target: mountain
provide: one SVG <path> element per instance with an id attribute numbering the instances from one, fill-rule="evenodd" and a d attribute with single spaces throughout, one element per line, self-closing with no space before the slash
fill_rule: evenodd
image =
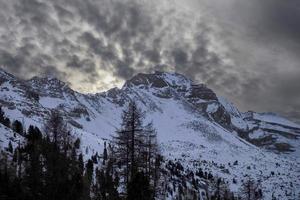
<path id="1" fill-rule="evenodd" d="M 198 84 L 180 74 L 174 73 L 156 72 L 152 74 L 138 74 L 127 81 L 121 89 L 116 88 L 97 94 L 82 94 L 71 89 L 67 84 L 53 77 L 35 77 L 29 80 L 21 80 L 2 70 L 0 70 L 0 104 L 9 118 L 22 121 L 27 128 L 31 124 L 42 128 L 52 109 L 59 109 L 71 128 L 74 135 L 81 138 L 83 151 L 87 159 L 96 152 L 102 153 L 103 147 L 103 141 L 109 139 L 120 126 L 122 112 L 130 100 L 134 100 L 146 115 L 145 122 L 152 122 L 157 131 L 158 139 L 162 153 L 167 160 L 179 160 L 185 168 L 196 172 L 200 167 L 228 181 L 232 191 L 237 192 L 244 177 L 248 175 L 261 182 L 264 195 L 264 199 L 270 199 L 275 196 L 281 199 L 296 199 L 300 191 L 300 126 L 284 118 L 272 113 L 240 112 L 234 105 L 224 98 L 219 96 L 204 84 Z M 0 146 L 4 149 L 10 140 L 14 144 L 23 138 L 14 139 L 10 131 L 1 126 L 0 130 L 3 134 L 0 139 Z M 235 178 L 237 183 L 232 183 Z"/>

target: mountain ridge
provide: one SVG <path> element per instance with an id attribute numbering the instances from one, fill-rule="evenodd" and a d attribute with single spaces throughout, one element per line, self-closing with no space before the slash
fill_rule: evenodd
<path id="1" fill-rule="evenodd" d="M 217 123 L 230 130 L 235 130 L 238 132 L 248 131 L 252 129 L 246 121 L 251 121 L 251 126 L 254 126 L 255 122 L 264 120 L 262 116 L 270 115 L 271 117 L 280 119 L 274 122 L 275 121 L 265 119 L 265 122 L 271 124 L 280 125 L 286 128 L 296 129 L 297 134 L 300 126 L 276 114 L 259 113 L 251 111 L 243 113 L 238 110 L 234 105 L 224 98 L 218 96 L 204 84 L 198 84 L 182 75 L 178 73 L 161 72 L 157 71 L 151 74 L 141 73 L 134 76 L 130 79 L 126 81 L 121 89 L 117 88 L 113 88 L 104 92 L 86 95 L 78 92 L 72 89 L 64 82 L 54 77 L 34 77 L 28 80 L 22 80 L 17 78 L 1 69 L 0 78 L 3 81 L 10 81 L 25 90 L 30 96 L 51 97 L 62 100 L 62 104 L 64 98 L 67 98 L 78 103 L 80 107 L 84 107 L 78 98 L 91 99 L 98 101 L 106 98 L 113 103 L 116 103 L 120 106 L 122 106 L 131 99 L 126 93 L 129 93 L 136 88 L 143 90 L 150 90 L 153 95 L 160 98 L 164 98 L 168 99 L 173 98 L 178 98 L 193 107 L 192 109 L 196 110 L 209 119 L 216 121 Z M 47 99 L 42 99 L 40 103 L 47 103 Z M 248 140 L 249 138 L 244 136 L 245 133 L 239 134 Z"/>
<path id="2" fill-rule="evenodd" d="M 273 190 L 285 184 L 290 180 L 296 186 L 285 188 L 289 191 L 295 191 L 293 187 L 300 186 L 300 172 L 293 168 L 290 174 L 285 174 L 292 166 L 296 168 L 300 166 L 299 151 L 300 144 L 299 140 L 300 132 L 298 125 L 275 116 L 268 116 L 255 113 L 242 113 L 231 103 L 222 97 L 217 96 L 213 91 L 203 84 L 197 84 L 182 75 L 171 73 L 157 72 L 153 74 L 144 74 L 138 75 L 127 81 L 121 89 L 114 88 L 105 92 L 94 94 L 82 94 L 73 90 L 66 84 L 55 79 L 40 78 L 41 82 L 37 81 L 25 81 L 17 79 L 5 80 L 0 76 L 0 94 L 0 103 L 7 115 L 12 119 L 22 119 L 27 127 L 31 124 L 40 127 L 48 117 L 51 110 L 55 109 L 60 111 L 71 128 L 74 135 L 81 138 L 83 144 L 81 149 L 89 151 L 85 155 L 86 159 L 96 152 L 101 153 L 103 146 L 103 139 L 107 140 L 120 127 L 122 111 L 130 101 L 134 100 L 146 115 L 145 122 L 152 122 L 157 132 L 162 151 L 166 159 L 172 160 L 176 159 L 184 162 L 185 167 L 197 170 L 192 163 L 196 162 L 211 170 L 230 182 L 235 177 L 243 177 L 246 173 L 258 179 L 262 179 L 265 184 L 264 190 L 267 196 L 271 197 Z M 213 165 L 216 161 L 220 165 L 226 165 L 230 173 L 224 172 L 222 168 Z M 240 164 L 240 169 L 226 164 L 235 162 L 238 159 Z M 278 178 L 270 177 L 271 170 L 281 174 Z M 237 185 L 229 184 L 232 190 L 237 192 Z M 283 163 L 281 168 L 276 168 L 277 161 Z M 286 195 L 282 191 L 277 191 L 278 195 Z M 263 176 L 259 172 L 263 170 Z M 271 168 L 266 169 L 269 164 Z"/>

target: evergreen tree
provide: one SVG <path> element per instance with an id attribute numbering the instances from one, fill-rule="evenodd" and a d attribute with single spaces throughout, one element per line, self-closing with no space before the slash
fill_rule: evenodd
<path id="1" fill-rule="evenodd" d="M 43 177 L 43 168 L 41 160 L 42 153 L 41 149 L 42 141 L 42 135 L 39 129 L 35 127 L 31 126 L 29 126 L 26 137 L 27 141 L 23 154 L 26 154 L 27 159 L 25 165 L 24 186 L 25 184 L 27 189 L 26 194 L 29 200 L 30 199 L 42 199 Z"/>
<path id="2" fill-rule="evenodd" d="M 263 195 L 261 190 L 260 188 L 260 184 L 256 182 L 255 181 L 255 180 L 248 176 L 248 177 L 242 184 L 240 192 L 241 197 L 246 200 L 257 200 L 262 199 Z"/>
<path id="3" fill-rule="evenodd" d="M 23 126 L 21 122 L 17 120 L 15 120 L 12 124 L 12 129 L 16 132 L 22 135 L 23 133 Z"/>
<path id="4" fill-rule="evenodd" d="M 3 124 L 6 117 L 5 116 L 4 110 L 3 112 L 1 105 L 0 107 L 0 123 Z"/>
<path id="5" fill-rule="evenodd" d="M 92 181 L 93 173 L 93 161 L 90 159 L 89 159 L 86 165 L 86 170 L 85 177 L 86 177 L 89 184 L 90 185 Z"/>
<path id="6" fill-rule="evenodd" d="M 83 156 L 81 152 L 78 157 L 79 172 L 83 175 L 84 169 L 84 167 Z"/>
<path id="7" fill-rule="evenodd" d="M 212 185 L 211 183 L 212 188 L 211 189 L 213 192 L 213 194 L 211 198 L 213 200 L 227 200 L 232 199 L 232 193 L 230 191 L 228 183 L 221 179 L 222 178 L 216 177 L 212 179 Z"/>
<path id="8" fill-rule="evenodd" d="M 3 124 L 5 126 L 9 128 L 10 128 L 11 124 L 10 119 L 9 118 L 5 118 Z"/>
<path id="9" fill-rule="evenodd" d="M 56 147 L 64 147 L 65 149 L 69 141 L 70 132 L 68 128 L 67 129 L 67 125 L 64 121 L 62 115 L 59 113 L 60 112 L 55 110 L 50 112 L 50 117 L 44 125 L 44 130 L 47 135 L 47 136 Z"/>
<path id="10" fill-rule="evenodd" d="M 85 166 L 84 183 L 84 188 L 83 199 L 85 200 L 90 199 L 90 194 L 91 186 L 93 178 L 93 162 L 90 158 L 87 162 L 86 166 Z"/>
<path id="11" fill-rule="evenodd" d="M 100 171 L 97 167 L 96 172 L 96 181 L 94 187 L 93 186 L 94 190 L 95 198 L 93 199 L 100 200 L 116 200 L 120 199 L 119 196 L 117 189 L 119 184 L 119 179 L 117 175 L 118 174 L 114 174 L 113 167 L 113 163 L 112 159 L 108 156 L 107 163 L 107 165 L 103 166 L 103 167 Z"/>
<path id="12" fill-rule="evenodd" d="M 30 126 L 25 137 L 25 143 L 23 147 L 19 142 L 19 146 L 13 151 L 11 143 L 9 143 L 9 151 L 13 153 L 13 157 L 10 161 L 2 159 L 2 155 L 0 155 L 0 197 L 6 199 L 22 199 L 26 200 L 33 199 L 37 200 L 41 199 L 50 200 L 71 200 L 82 199 L 84 191 L 84 184 L 83 180 L 84 172 L 83 156 L 80 152 L 80 140 L 78 139 L 74 142 L 69 131 L 61 116 L 55 113 L 51 115 L 50 119 L 45 123 L 45 138 L 38 127 Z M 92 178 L 92 171 L 87 169 L 88 175 L 90 182 Z M 89 187 L 86 193 L 89 199 Z"/>
<path id="13" fill-rule="evenodd" d="M 104 146 L 103 157 L 103 164 L 104 166 L 107 159 L 108 159 L 108 155 L 106 146 L 106 142 L 104 142 Z"/>
<path id="14" fill-rule="evenodd" d="M 13 147 L 11 142 L 10 140 L 8 146 L 7 150 L 11 153 L 13 153 Z"/>
<path id="15" fill-rule="evenodd" d="M 24 196 L 20 183 L 20 179 L 16 176 L 15 169 L 9 162 L 7 158 L 9 156 L 5 153 L 0 151 L 0 197 L 3 199 L 25 199 Z"/>
<path id="16" fill-rule="evenodd" d="M 151 191 L 151 188 L 149 182 L 150 182 L 147 176 L 142 172 L 137 172 L 131 180 L 128 185 L 128 191 L 127 200 L 152 200 L 153 198 L 153 191 Z"/>
<path id="17" fill-rule="evenodd" d="M 0 107 L 0 123 L 7 127 L 10 127 L 10 119 L 6 117 L 5 116 L 4 110 L 3 112 L 1 105 Z"/>
<path id="18" fill-rule="evenodd" d="M 156 138 L 155 130 L 153 129 L 152 124 L 144 125 L 143 121 L 144 115 L 134 102 L 130 102 L 127 109 L 123 112 L 122 119 L 122 125 L 121 129 L 117 131 L 117 135 L 113 138 L 114 146 L 115 146 L 116 162 L 118 166 L 121 170 L 121 174 L 124 185 L 127 190 L 127 194 L 129 189 L 134 187 L 132 180 L 141 178 L 142 175 L 146 177 L 143 181 L 148 180 L 152 192 L 150 196 L 152 198 L 154 198 L 154 193 L 158 178 L 159 173 L 157 173 L 159 169 L 159 165 L 157 165 L 156 160 L 158 152 Z M 131 183 L 131 187 L 129 187 L 129 183 Z"/>
<path id="19" fill-rule="evenodd" d="M 122 129 L 116 133 L 118 133 L 117 137 L 115 137 L 116 151 L 118 155 L 119 161 L 121 165 L 124 164 L 125 166 L 126 184 L 128 184 L 130 178 L 132 178 L 138 168 L 137 163 L 137 159 L 138 161 L 137 155 L 139 147 L 138 147 L 142 142 L 141 134 L 142 128 L 142 114 L 140 110 L 139 110 L 134 102 L 131 102 L 128 107 L 128 109 L 123 112 L 122 119 Z"/>
<path id="20" fill-rule="evenodd" d="M 81 142 L 79 138 L 77 138 L 74 143 L 74 147 L 77 149 L 81 148 L 80 147 L 80 144 Z"/>
<path id="21" fill-rule="evenodd" d="M 78 156 L 77 149 L 74 145 L 73 139 L 67 126 L 59 112 L 55 111 L 51 113 L 49 120 L 45 123 L 44 128 L 47 137 L 43 140 L 44 144 L 43 153 L 46 172 L 45 177 L 45 193 L 48 199 L 78 199 L 81 197 L 82 189 L 79 187 L 83 187 L 81 163 Z"/>

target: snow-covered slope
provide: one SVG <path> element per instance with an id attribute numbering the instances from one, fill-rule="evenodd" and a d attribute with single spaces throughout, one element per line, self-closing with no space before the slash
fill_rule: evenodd
<path id="1" fill-rule="evenodd" d="M 0 125 L 0 147 L 1 147 L 0 151 L 9 147 L 9 142 L 11 142 L 13 148 L 15 149 L 18 145 L 23 143 L 23 138 L 19 135 L 16 133 L 15 133 L 10 129 L 6 127 L 1 124 Z"/>
<path id="2" fill-rule="evenodd" d="M 0 103 L 8 117 L 22 121 L 28 127 L 31 123 L 41 128 L 51 109 L 59 109 L 70 126 L 73 130 L 73 134 L 81 138 L 83 144 L 82 148 L 88 157 L 97 151 L 101 153 L 103 149 L 103 140 L 109 139 L 120 125 L 122 111 L 130 100 L 134 100 L 146 114 L 146 122 L 152 122 L 157 131 L 162 153 L 167 159 L 176 160 L 181 160 L 185 167 L 195 171 L 200 167 L 209 170 L 228 181 L 232 190 L 237 191 L 244 176 L 249 175 L 256 179 L 261 181 L 266 199 L 271 199 L 272 193 L 276 196 L 281 195 L 281 199 L 294 199 L 300 191 L 300 156 L 299 152 L 300 142 L 299 138 L 300 126 L 274 115 L 253 113 L 241 113 L 234 105 L 223 98 L 217 96 L 213 91 L 203 84 L 197 84 L 180 74 L 156 72 L 152 74 L 139 74 L 127 81 L 121 89 L 114 88 L 104 93 L 84 95 L 72 90 L 64 83 L 54 78 L 40 78 L 36 77 L 27 81 L 20 80 L 0 70 Z M 3 141 L 10 138 L 1 136 L 2 141 L 1 146 L 5 146 Z M 9 134 L 1 126 L 0 131 Z M 232 181 L 233 177 L 238 181 L 235 185 Z M 233 165 L 234 161 L 238 161 L 238 165 Z"/>

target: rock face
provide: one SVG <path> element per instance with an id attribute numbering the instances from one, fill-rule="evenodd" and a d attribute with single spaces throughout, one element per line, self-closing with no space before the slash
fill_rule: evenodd
<path id="1" fill-rule="evenodd" d="M 168 83 L 162 78 L 156 74 L 145 74 L 139 73 L 141 74 L 138 74 L 125 83 L 125 86 L 128 87 L 133 86 L 131 85 L 138 86 L 145 86 L 157 88 L 163 88 L 168 86 Z"/>
<path id="2" fill-rule="evenodd" d="M 63 93 L 73 93 L 73 92 L 67 85 L 67 84 L 55 78 L 48 77 L 44 78 L 35 77 L 27 81 L 27 84 L 31 86 L 36 92 L 43 96 L 60 97 L 62 97 Z"/>
<path id="3" fill-rule="evenodd" d="M 153 74 L 146 74 L 140 73 L 135 76 L 129 80 L 125 82 L 124 87 L 137 86 L 150 87 L 155 88 L 159 88 L 170 87 L 175 88 L 187 86 L 191 84 L 192 82 L 191 80 L 187 78 L 180 74 L 174 73 L 169 73 L 159 72 L 157 71 Z"/>
<path id="4" fill-rule="evenodd" d="M 243 114 L 244 115 L 244 119 L 249 125 L 248 130 L 244 132 L 240 132 L 241 137 L 258 146 L 260 146 L 278 153 L 291 153 L 293 154 L 298 153 L 299 148 L 300 130 L 298 125 L 288 121 L 285 119 L 273 113 L 262 113 L 248 112 Z"/>
<path id="5" fill-rule="evenodd" d="M 300 174 L 296 171 L 300 166 L 300 126 L 274 114 L 249 112 L 245 113 L 240 112 L 234 105 L 223 98 L 218 96 L 209 88 L 205 85 L 196 83 L 182 75 L 175 73 L 156 72 L 152 74 L 139 74 L 127 81 L 121 89 L 116 88 L 97 94 L 82 94 L 73 90 L 65 83 L 55 78 L 41 78 L 37 77 L 26 81 L 18 79 L 12 75 L 0 70 L 0 103 L 8 117 L 24 121 L 26 128 L 31 124 L 41 127 L 52 109 L 59 109 L 77 137 L 81 137 L 83 149 L 88 149 L 92 152 L 102 151 L 103 139 L 108 139 L 119 128 L 122 111 L 129 102 L 134 100 L 145 114 L 145 122 L 152 122 L 157 131 L 159 141 L 161 145 L 161 150 L 167 159 L 175 159 L 182 160 L 188 167 L 195 166 L 195 162 L 205 161 L 200 165 L 211 169 L 230 182 L 236 177 L 244 177 L 246 172 L 251 174 L 255 177 L 267 177 L 262 181 L 266 186 L 271 184 L 272 188 L 264 188 L 266 199 L 270 199 L 273 192 L 283 184 L 282 180 L 291 180 L 295 187 L 300 188 Z M 272 168 L 266 170 L 265 166 L 275 166 L 275 162 L 282 162 L 283 167 L 275 170 L 283 176 L 274 180 L 269 178 Z M 215 163 L 224 165 L 235 162 L 238 159 L 240 164 L 239 168 L 230 166 L 230 173 L 223 173 L 223 168 L 219 169 Z M 286 169 L 292 169 L 289 175 L 285 174 Z M 231 185 L 233 190 L 238 187 Z M 91 153 L 87 153 L 86 157 L 89 157 Z M 273 152 L 280 153 L 277 156 Z M 286 191 L 294 189 L 290 188 Z"/>
<path id="6" fill-rule="evenodd" d="M 187 98 L 189 98 L 192 102 L 192 100 L 196 100 L 196 101 L 200 99 L 205 100 L 213 100 L 217 101 L 218 99 L 216 95 L 212 90 L 208 88 L 203 84 L 199 84 L 195 85 L 191 85 L 190 91 L 189 92 L 187 96 Z"/>

